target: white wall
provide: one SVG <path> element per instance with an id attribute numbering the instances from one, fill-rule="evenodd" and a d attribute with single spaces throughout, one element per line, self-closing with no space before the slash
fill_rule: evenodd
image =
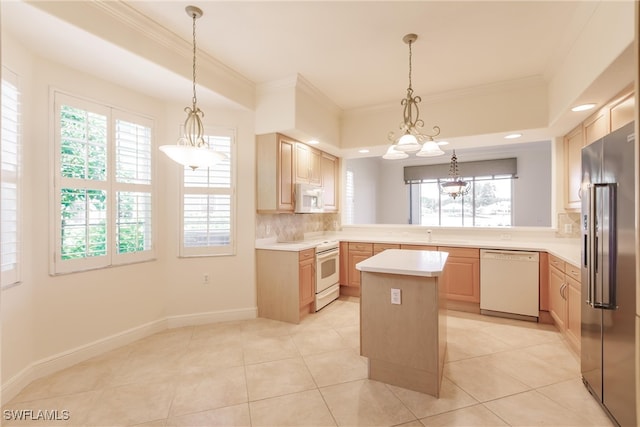
<path id="1" fill-rule="evenodd" d="M 357 190 L 354 199 L 354 223 L 359 224 L 373 224 L 378 223 L 377 214 L 378 209 L 377 204 L 379 169 L 378 158 L 363 158 L 356 161 L 346 160 L 345 165 L 345 170 L 353 171 L 354 177 L 354 186 Z M 342 182 L 347 182 L 343 177 Z"/>
<path id="2" fill-rule="evenodd" d="M 518 158 L 518 179 L 514 180 L 514 226 L 535 226 L 550 227 L 552 223 L 552 179 L 552 163 L 551 142 L 545 142 L 508 145 L 469 150 L 456 150 L 459 162 L 514 157 Z M 360 203 L 364 203 L 367 210 L 372 203 L 377 207 L 375 214 L 363 218 L 356 217 L 356 224 L 366 224 L 368 219 L 374 219 L 377 224 L 407 224 L 409 216 L 408 189 L 404 182 L 404 167 L 411 165 L 444 163 L 450 160 L 451 153 L 447 151 L 445 156 L 429 159 L 411 158 L 404 160 L 389 161 L 378 158 L 346 159 L 346 168 L 359 171 L 366 181 L 356 180 L 356 213 L 361 209 Z"/>
<path id="3" fill-rule="evenodd" d="M 253 113 L 238 111 L 213 111 L 201 106 L 206 113 L 205 125 L 237 128 L 238 159 L 237 182 L 237 255 L 228 257 L 177 259 L 178 213 L 178 168 L 156 149 L 155 154 L 157 194 L 156 237 L 157 260 L 86 272 L 55 276 L 49 275 L 50 248 L 49 243 L 52 144 L 50 111 L 51 107 L 50 90 L 54 88 L 132 111 L 152 116 L 155 122 L 156 144 L 173 143 L 183 116 L 184 106 L 140 94 L 54 63 L 26 52 L 21 45 L 3 34 L 3 63 L 21 76 L 24 133 L 23 170 L 23 280 L 20 285 L 4 290 L 1 298 L 3 399 L 7 399 L 34 378 L 125 341 L 171 325 L 256 316 L 254 257 L 255 190 Z M 207 286 L 201 284 L 203 271 L 215 279 Z"/>

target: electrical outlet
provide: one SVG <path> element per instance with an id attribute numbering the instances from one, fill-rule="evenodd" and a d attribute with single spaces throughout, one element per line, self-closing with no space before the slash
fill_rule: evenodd
<path id="1" fill-rule="evenodd" d="M 210 282 L 210 277 L 208 273 L 205 273 L 203 276 L 203 284 L 209 284 Z"/>
<path id="2" fill-rule="evenodd" d="M 401 291 L 400 289 L 392 288 L 391 291 L 391 304 L 397 304 L 397 305 L 401 304 Z"/>
<path id="3" fill-rule="evenodd" d="M 564 233 L 569 234 L 573 233 L 572 232 L 572 224 L 570 223 L 564 225 Z"/>
<path id="4" fill-rule="evenodd" d="M 271 227 L 268 223 L 265 227 L 265 231 L 267 236 L 270 235 L 271 231 Z"/>

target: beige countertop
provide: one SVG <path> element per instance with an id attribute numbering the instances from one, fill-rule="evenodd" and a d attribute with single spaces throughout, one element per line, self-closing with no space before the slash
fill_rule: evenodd
<path id="1" fill-rule="evenodd" d="M 412 250 L 388 249 L 356 264 L 356 269 L 366 272 L 394 274 L 401 275 L 433 277 L 437 277 L 441 275 L 444 268 L 448 254 L 445 252 L 421 250 Z"/>
<path id="2" fill-rule="evenodd" d="M 321 242 L 331 240 L 345 242 L 382 243 L 426 245 L 441 247 L 469 247 L 487 249 L 516 250 L 547 252 L 564 260 L 576 266 L 580 266 L 581 255 L 580 240 L 573 238 L 548 238 L 536 239 L 528 238 L 524 239 L 516 238 L 507 240 L 493 239 L 488 239 L 476 236 L 461 239 L 457 236 L 450 238 L 444 236 L 431 239 L 422 235 L 403 234 L 399 235 L 379 235 L 375 233 L 349 233 L 336 232 L 324 234 L 313 235 L 302 241 L 294 242 L 278 242 L 274 239 L 263 239 L 256 241 L 255 249 L 298 251 L 316 247 Z"/>

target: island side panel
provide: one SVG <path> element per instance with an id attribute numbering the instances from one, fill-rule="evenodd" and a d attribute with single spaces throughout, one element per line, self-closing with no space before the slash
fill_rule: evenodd
<path id="1" fill-rule="evenodd" d="M 298 252 L 267 250 L 256 250 L 257 284 L 257 294 L 258 316 L 265 318 L 299 324 L 300 317 L 298 279 L 299 271 Z"/>
<path id="2" fill-rule="evenodd" d="M 361 295 L 361 354 L 369 358 L 369 378 L 438 396 L 444 352 L 446 341 L 441 344 L 439 325 L 440 302 L 443 295 L 438 289 L 437 278 L 379 273 L 362 272 Z M 391 288 L 401 289 L 401 305 L 391 304 Z"/>

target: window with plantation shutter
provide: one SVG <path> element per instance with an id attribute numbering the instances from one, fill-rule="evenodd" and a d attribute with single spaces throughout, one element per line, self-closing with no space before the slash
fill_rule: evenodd
<path id="1" fill-rule="evenodd" d="M 55 201 L 55 228 L 52 269 L 53 273 L 66 273 L 152 259 L 154 255 L 153 250 L 152 193 L 152 121 L 147 118 L 120 111 L 116 109 L 56 92 L 54 97 L 55 121 L 55 145 L 56 149 L 54 189 Z"/>
<path id="2" fill-rule="evenodd" d="M 21 212 L 20 197 L 21 193 L 20 164 L 20 96 L 18 85 L 18 78 L 16 74 L 3 67 L 2 71 L 1 124 L 1 157 L 0 218 L 0 256 L 1 282 L 2 286 L 9 286 L 20 282 L 20 245 L 21 241 L 20 222 Z"/>
<path id="3" fill-rule="evenodd" d="M 186 166 L 183 171 L 182 202 L 181 256 L 196 256 L 231 255 L 235 253 L 234 221 L 235 213 L 234 167 L 235 161 L 235 149 L 234 132 L 219 130 L 214 132 L 209 132 L 205 139 L 209 143 L 209 148 L 225 154 L 227 158 L 211 168 L 200 168 L 193 170 Z"/>

